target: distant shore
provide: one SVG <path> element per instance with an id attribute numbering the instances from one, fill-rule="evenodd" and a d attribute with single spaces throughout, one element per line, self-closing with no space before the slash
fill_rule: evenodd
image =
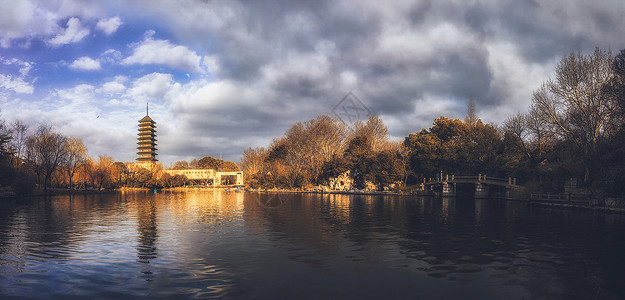
<path id="1" fill-rule="evenodd" d="M 344 191 L 317 191 L 293 189 L 235 189 L 229 186 L 210 186 L 206 187 L 179 187 L 156 189 L 159 191 L 174 192 L 203 191 L 208 191 L 217 190 L 235 192 L 283 193 L 320 194 L 335 195 L 351 195 L 404 196 L 419 196 L 416 194 L 391 191 L 362 191 L 358 190 Z M 123 188 L 101 190 L 91 189 L 72 190 L 64 188 L 52 188 L 45 191 L 40 189 L 36 189 L 30 194 L 19 196 L 11 192 L 4 192 L 0 193 L 0 199 L 30 198 L 39 197 L 45 197 L 67 195 L 80 195 L 105 194 L 128 191 L 143 192 L 150 192 L 156 190 L 151 188 L 121 187 Z M 500 200 L 511 200 L 525 202 L 529 205 L 565 209 L 583 209 L 604 212 L 621 213 L 625 213 L 625 208 L 617 207 L 584 205 L 560 202 L 556 201 L 534 201 L 530 199 L 510 199 L 500 198 Z M 433 196 L 431 195 L 421 195 L 424 196 Z"/>

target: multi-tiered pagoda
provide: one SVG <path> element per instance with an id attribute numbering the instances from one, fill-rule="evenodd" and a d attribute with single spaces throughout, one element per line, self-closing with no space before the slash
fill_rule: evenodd
<path id="1" fill-rule="evenodd" d="M 141 164 L 152 164 L 157 161 L 156 156 L 157 155 L 156 150 L 156 123 L 149 117 L 148 112 L 147 105 L 146 107 L 146 116 L 139 120 L 138 147 L 138 155 L 137 162 Z"/>

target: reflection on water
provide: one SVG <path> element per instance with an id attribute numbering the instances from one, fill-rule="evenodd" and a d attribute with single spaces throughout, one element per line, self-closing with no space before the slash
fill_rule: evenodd
<path id="1" fill-rule="evenodd" d="M 530 207 L 522 202 L 510 202 L 485 199 L 296 194 L 237 193 L 221 191 L 157 194 L 136 192 L 105 195 L 69 196 L 0 202 L 0 297 L 28 296 L 35 298 L 93 297 L 100 298 L 216 298 L 377 299 L 381 298 L 514 299 L 552 298 L 567 299 L 623 299 L 625 295 L 623 267 L 625 263 L 625 216 L 581 210 L 567 210 Z"/>
<path id="2" fill-rule="evenodd" d="M 157 226 L 156 205 L 153 197 L 145 197 L 147 198 L 137 202 L 138 235 L 139 233 L 137 249 L 139 262 L 149 264 L 151 259 L 155 259 L 157 254 L 156 241 L 158 234 Z"/>

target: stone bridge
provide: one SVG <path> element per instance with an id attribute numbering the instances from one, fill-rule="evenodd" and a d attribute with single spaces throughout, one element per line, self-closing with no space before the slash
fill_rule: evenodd
<path id="1" fill-rule="evenodd" d="M 500 178 L 487 176 L 483 174 L 479 174 L 475 176 L 465 176 L 445 175 L 441 174 L 441 176 L 437 178 L 424 179 L 422 183 L 412 188 L 420 194 L 426 195 L 431 194 L 439 194 L 446 197 L 452 197 L 456 195 L 459 185 L 474 185 L 475 197 L 480 198 L 484 198 L 493 196 L 509 198 L 514 198 L 523 192 L 525 188 L 516 184 L 516 178 Z"/>

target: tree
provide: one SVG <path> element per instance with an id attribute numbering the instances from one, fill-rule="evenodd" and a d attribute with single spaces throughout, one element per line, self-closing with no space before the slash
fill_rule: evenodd
<path id="1" fill-rule="evenodd" d="M 65 144 L 65 151 L 67 152 L 67 156 L 64 163 L 65 168 L 69 181 L 69 186 L 70 190 L 73 189 L 72 180 L 79 167 L 83 165 L 87 156 L 87 150 L 83 143 L 81 139 L 72 137 L 73 138 L 68 138 Z"/>
<path id="2" fill-rule="evenodd" d="M 467 111 L 467 115 L 465 118 L 465 123 L 470 126 L 474 126 L 476 125 L 479 118 L 477 117 L 475 105 L 474 101 L 472 97 L 470 97 L 470 101 L 469 102 Z"/>
<path id="3" fill-rule="evenodd" d="M 246 183 L 257 188 L 260 184 L 261 177 L 264 169 L 265 163 L 268 153 L 269 152 L 262 147 L 254 147 L 256 148 L 249 147 L 243 151 L 243 154 L 239 165 L 244 174 Z"/>
<path id="4" fill-rule="evenodd" d="M 190 169 L 189 164 L 187 161 L 183 160 L 179 161 L 176 161 L 171 169 L 178 170 Z"/>
<path id="5" fill-rule="evenodd" d="M 374 179 L 373 173 L 371 169 L 373 160 L 375 153 L 374 154 L 372 143 L 370 138 L 366 136 L 356 136 L 350 140 L 344 155 L 347 160 L 347 163 L 355 184 L 359 188 L 364 188 L 366 181 L 373 181 Z"/>
<path id="6" fill-rule="evenodd" d="M 115 162 L 111 167 L 111 177 L 115 186 L 126 186 L 131 176 L 131 175 L 126 164 L 125 164 L 121 162 Z"/>
<path id="7" fill-rule="evenodd" d="M 555 134 L 545 116 L 535 105 L 532 105 L 527 116 L 525 118 L 525 122 L 528 132 L 527 139 L 528 137 L 528 144 L 533 154 L 533 158 L 539 158 L 543 156 L 547 150 L 555 141 Z"/>
<path id="8" fill-rule="evenodd" d="M 201 169 L 212 169 L 217 171 L 230 172 L 239 171 L 239 167 L 234 163 L 229 161 L 225 161 L 220 159 L 216 159 L 210 156 L 206 156 L 198 161 L 197 167 Z"/>
<path id="9" fill-rule="evenodd" d="M 592 55 L 583 55 L 579 53 L 573 53 L 562 58 L 556 68 L 555 78 L 544 83 L 533 95 L 533 104 L 544 119 L 559 136 L 575 143 L 583 151 L 585 168 L 584 181 L 588 182 L 592 165 L 592 160 L 597 152 L 597 147 L 604 136 L 613 129 L 613 120 L 615 109 L 615 104 L 605 90 L 605 86 L 611 80 L 613 57 L 611 51 L 603 51 L 597 48 Z"/>
<path id="10" fill-rule="evenodd" d="M 54 132 L 50 126 L 43 125 L 38 128 L 36 133 L 28 138 L 26 142 L 27 156 L 35 165 L 35 169 L 38 175 L 38 177 L 43 176 L 43 181 L 44 191 L 48 188 L 52 174 L 56 171 L 58 167 L 62 165 L 67 157 L 66 137 L 58 133 Z"/>
<path id="11" fill-rule="evenodd" d="M 625 118 L 625 49 L 622 49 L 619 54 L 615 56 L 612 66 L 612 71 L 613 75 L 609 84 L 606 88 L 606 91 L 611 97 L 619 106 L 619 118 Z"/>
<path id="12" fill-rule="evenodd" d="M 511 117 L 506 120 L 504 124 L 504 131 L 511 133 L 515 137 L 520 149 L 527 157 L 528 159 L 532 157 L 529 149 L 526 144 L 526 139 L 529 133 L 527 123 L 527 117 L 520 113 L 517 113 Z"/>
<path id="13" fill-rule="evenodd" d="M 363 136 L 368 138 L 372 148 L 372 151 L 378 151 L 386 149 L 388 145 L 388 128 L 384 124 L 381 118 L 376 116 L 370 115 L 366 123 L 362 123 L 361 121 L 357 121 L 354 125 L 355 129 L 352 137 Z"/>
<path id="14" fill-rule="evenodd" d="M 144 168 L 139 168 L 135 171 L 134 176 L 134 178 L 139 186 L 144 188 L 148 186 L 153 180 L 153 173 L 148 170 Z"/>
<path id="15" fill-rule="evenodd" d="M 469 156 L 465 158 L 467 160 L 466 164 L 471 172 L 471 174 L 482 173 L 496 174 L 500 170 L 499 166 L 502 153 L 502 139 L 497 129 L 493 125 L 487 124 L 483 124 L 481 120 L 478 120 L 476 124 L 470 128 L 469 139 L 466 144 Z"/>
<path id="16" fill-rule="evenodd" d="M 26 145 L 28 126 L 19 120 L 18 120 L 12 123 L 11 126 L 12 139 L 10 144 L 14 151 L 15 161 L 15 167 L 18 173 L 21 165 L 20 160 L 23 158 L 25 143 Z"/>
<path id="17" fill-rule="evenodd" d="M 10 149 L 10 144 L 12 136 L 11 135 L 11 131 L 5 123 L 4 120 L 0 120 L 0 159 L 8 159 L 8 157 L 13 153 Z"/>
<path id="18" fill-rule="evenodd" d="M 0 119 L 0 186 L 4 185 L 8 185 L 12 183 L 14 176 L 14 171 L 11 162 L 12 152 L 9 146 L 11 139 L 11 134 L 10 129 L 6 126 L 4 121 Z"/>

